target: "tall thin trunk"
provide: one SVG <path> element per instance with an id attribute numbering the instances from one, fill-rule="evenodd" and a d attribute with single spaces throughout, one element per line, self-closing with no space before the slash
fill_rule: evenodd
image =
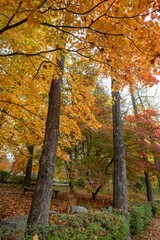
<path id="1" fill-rule="evenodd" d="M 148 201 L 152 201 L 154 200 L 153 193 L 152 184 L 150 179 L 150 175 L 149 172 L 144 172 L 145 178 L 146 187 L 147 193 L 147 197 Z M 138 112 L 136 102 L 134 95 L 134 94 L 131 93 L 132 104 L 133 106 L 134 113 L 135 115 L 139 113 Z M 143 110 L 143 103 L 140 97 L 139 95 L 139 97 L 142 107 Z M 144 139 L 141 139 L 142 142 L 144 142 Z M 148 159 L 144 159 L 147 161 L 148 161 Z"/>
<path id="2" fill-rule="evenodd" d="M 152 186 L 150 178 L 149 172 L 144 172 L 145 176 L 145 180 L 147 192 L 147 198 L 149 202 L 153 202 L 154 201 L 153 192 Z"/>
<path id="3" fill-rule="evenodd" d="M 71 162 L 69 164 L 68 174 L 69 178 L 69 182 L 70 194 L 74 194 L 75 190 L 74 192 L 74 186 L 73 179 L 74 181 L 73 176 L 73 163 L 72 152 L 69 153 Z"/>
<path id="4" fill-rule="evenodd" d="M 160 167 L 160 163 L 159 158 L 158 159 L 155 155 L 155 153 L 153 153 L 154 162 L 155 166 L 159 168 Z M 160 175 L 158 172 L 157 177 L 158 183 L 159 191 L 160 189 Z"/>
<path id="5" fill-rule="evenodd" d="M 27 162 L 27 164 L 26 168 L 24 181 L 23 186 L 28 187 L 30 187 L 31 183 L 32 167 L 33 158 L 34 146 L 32 145 L 26 144 L 26 146 L 30 154 L 30 156 Z"/>
<path id="6" fill-rule="evenodd" d="M 131 95 L 132 104 L 135 116 L 137 113 L 138 115 L 138 111 L 136 102 L 135 97 L 133 93 L 130 93 Z"/>
<path id="7" fill-rule="evenodd" d="M 154 150 L 153 149 L 152 153 L 154 161 L 154 163 L 155 167 L 159 168 L 160 166 L 160 162 L 158 154 L 158 152 Z M 160 191 L 160 174 L 158 171 L 157 175 L 158 185 Z M 150 141 L 153 147 L 155 144 L 155 142 L 153 138 L 150 138 Z"/>
<path id="8" fill-rule="evenodd" d="M 113 128 L 113 135 L 114 155 L 114 178 L 113 185 L 114 183 L 113 190 L 113 207 L 123 209 L 123 211 L 127 213 L 128 211 L 128 202 L 127 185 L 126 170 L 125 155 L 124 142 L 122 130 L 122 121 L 121 117 L 120 100 L 120 93 L 117 91 L 112 90 L 112 94 L 113 104 L 112 108 Z M 115 82 L 113 79 L 112 84 L 112 89 L 113 87 Z"/>
<path id="9" fill-rule="evenodd" d="M 57 64 L 60 70 L 59 77 L 58 79 L 52 79 L 49 96 L 49 102 L 47 119 L 45 135 L 42 153 L 39 164 L 39 168 L 37 180 L 34 194 L 28 218 L 27 225 L 38 224 L 47 224 L 49 219 L 49 212 L 51 201 L 52 193 L 53 177 L 55 166 L 57 146 L 59 131 L 60 106 L 60 98 L 62 79 L 63 72 L 64 66 L 64 56 L 61 55 L 61 59 L 57 60 Z"/>
<path id="10" fill-rule="evenodd" d="M 69 153 L 70 162 L 66 163 L 68 162 L 65 163 L 68 177 L 69 181 L 70 194 L 74 194 L 75 193 L 74 189 L 74 185 L 73 180 L 74 180 L 73 175 L 73 159 L 72 154 L 73 154 L 71 150 L 69 150 L 68 155 Z"/>

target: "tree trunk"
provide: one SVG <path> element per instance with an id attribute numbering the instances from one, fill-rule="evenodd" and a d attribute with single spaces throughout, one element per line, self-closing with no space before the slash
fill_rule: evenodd
<path id="1" fill-rule="evenodd" d="M 154 161 L 155 167 L 158 168 L 160 167 L 160 162 L 158 154 L 158 152 L 154 150 L 153 152 L 152 150 L 152 153 Z M 160 174 L 158 171 L 157 177 L 159 190 L 160 190 Z M 155 144 L 155 140 L 154 142 L 153 138 L 150 138 L 150 141 L 153 147 Z"/>
<path id="2" fill-rule="evenodd" d="M 112 90 L 112 94 L 113 104 L 112 108 L 113 128 L 113 135 L 114 155 L 114 171 L 113 192 L 113 207 L 122 209 L 126 214 L 128 211 L 128 202 L 127 185 L 126 172 L 125 153 L 123 136 L 122 131 L 122 121 L 121 117 L 120 100 L 120 95 L 118 91 L 114 91 Z M 112 88 L 115 82 L 116 81 L 112 81 Z"/>
<path id="3" fill-rule="evenodd" d="M 136 101 L 134 95 L 135 94 L 130 93 L 131 95 L 132 104 L 135 116 L 137 114 L 138 114 L 137 106 Z"/>
<path id="4" fill-rule="evenodd" d="M 154 200 L 152 186 L 150 179 L 150 176 L 148 172 L 144 172 L 145 176 L 146 187 L 147 191 L 147 198 L 149 202 L 153 202 Z"/>
<path id="5" fill-rule="evenodd" d="M 147 195 L 148 202 L 149 201 L 153 201 L 153 191 L 151 182 L 150 178 L 150 174 L 148 172 L 144 172 L 146 185 Z M 133 106 L 134 113 L 135 115 L 139 113 L 138 112 L 136 102 L 134 95 L 134 94 L 131 93 L 132 104 Z M 143 104 L 142 99 L 141 102 L 142 108 L 143 110 Z M 144 142 L 144 139 L 141 139 L 142 143 Z M 147 161 L 148 163 L 148 159 L 144 159 Z M 139 99 L 141 99 L 140 96 L 139 95 Z"/>
<path id="6" fill-rule="evenodd" d="M 37 180 L 34 194 L 29 214 L 27 225 L 38 224 L 48 224 L 49 216 L 49 212 L 51 201 L 52 193 L 53 177 L 55 165 L 57 145 L 59 132 L 59 128 L 60 106 L 60 98 L 62 79 L 63 72 L 64 66 L 64 56 L 61 55 L 61 59 L 56 61 L 60 71 L 58 79 L 52 79 L 49 96 L 49 102 L 47 119 L 46 126 L 45 136 L 44 140 L 42 153 L 39 164 L 39 168 Z"/>
<path id="7" fill-rule="evenodd" d="M 95 200 L 99 191 L 100 191 L 103 186 L 102 187 L 102 183 L 96 190 L 95 192 L 92 192 L 92 200 Z"/>
<path id="8" fill-rule="evenodd" d="M 153 155 L 155 166 L 159 168 L 160 166 L 160 161 L 159 160 L 155 155 L 154 153 Z M 158 172 L 157 177 L 158 183 L 159 191 L 160 189 L 160 175 Z"/>
<path id="9" fill-rule="evenodd" d="M 67 172 L 67 176 L 69 180 L 69 182 L 70 194 L 74 194 L 75 193 L 74 189 L 74 185 L 73 180 L 74 180 L 73 175 L 73 168 L 72 164 L 73 166 L 73 161 L 72 152 L 70 149 L 68 153 L 69 154 L 70 162 L 67 163 L 66 161 L 65 164 Z"/>
<path id="10" fill-rule="evenodd" d="M 34 146 L 32 145 L 26 144 L 26 146 L 30 154 L 30 156 L 27 162 L 26 170 L 25 175 L 23 186 L 26 187 L 30 187 L 31 183 L 32 168 L 33 154 L 34 150 Z"/>

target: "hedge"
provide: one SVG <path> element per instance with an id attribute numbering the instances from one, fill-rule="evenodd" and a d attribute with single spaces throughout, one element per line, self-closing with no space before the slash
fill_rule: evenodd
<path id="1" fill-rule="evenodd" d="M 130 210 L 130 226 L 131 234 L 135 235 L 139 234 L 143 231 L 145 227 L 149 222 L 153 216 L 152 205 L 149 203 L 146 203 L 142 204 L 137 204 L 132 206 Z"/>
<path id="2" fill-rule="evenodd" d="M 160 201 L 159 201 L 152 203 L 136 204 L 132 206 L 129 211 L 129 215 L 122 214 L 120 210 L 114 210 L 113 213 L 107 210 L 98 211 L 93 213 L 84 213 L 72 215 L 64 214 L 54 215 L 51 220 L 52 221 L 49 225 L 45 226 L 35 226 L 30 229 L 29 234 L 24 234 L 24 232 L 19 230 L 7 238 L 5 235 L 1 236 L 2 240 L 15 240 L 33 240 L 33 236 L 36 234 L 39 240 L 90 240 L 95 239 L 102 240 L 100 239 L 109 240 L 125 240 L 130 231 L 132 235 L 141 233 L 146 226 L 149 222 L 154 214 L 160 213 Z"/>
<path id="3" fill-rule="evenodd" d="M 121 214 L 112 214 L 106 211 L 100 211 L 92 214 L 90 213 L 84 213 L 73 215 L 69 215 L 65 214 L 55 215 L 52 219 L 52 223 L 46 226 L 35 226 L 28 232 L 31 234 L 23 234 L 19 230 L 13 234 L 11 239 L 11 233 L 10 236 L 10 240 L 14 239 L 19 240 L 33 240 L 33 235 L 37 234 L 39 240 L 69 240 L 67 239 L 76 240 L 90 240 L 95 239 L 102 240 L 100 239 L 111 240 L 124 240 L 128 234 L 129 230 L 129 220 L 128 216 L 125 216 Z M 6 240 L 8 238 L 3 237 L 2 240 Z"/>

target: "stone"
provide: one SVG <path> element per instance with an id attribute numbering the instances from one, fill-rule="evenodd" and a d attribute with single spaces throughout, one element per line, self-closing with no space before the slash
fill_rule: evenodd
<path id="1" fill-rule="evenodd" d="M 49 214 L 51 217 L 53 215 L 57 215 L 59 213 L 56 211 L 50 211 Z"/>
<path id="2" fill-rule="evenodd" d="M 7 217 L 5 218 L 0 221 L 0 227 L 5 234 L 7 235 L 15 231 L 15 230 L 17 231 L 19 229 L 25 229 L 28 217 L 28 215 L 23 215 L 19 216 Z"/>
<path id="3" fill-rule="evenodd" d="M 113 213 L 113 207 L 111 206 L 109 206 L 107 210 L 108 210 L 109 213 Z"/>
<path id="4" fill-rule="evenodd" d="M 71 205 L 70 207 L 69 205 L 68 212 L 69 213 L 74 214 L 83 213 L 87 213 L 90 211 L 88 209 L 82 206 L 75 206 Z"/>

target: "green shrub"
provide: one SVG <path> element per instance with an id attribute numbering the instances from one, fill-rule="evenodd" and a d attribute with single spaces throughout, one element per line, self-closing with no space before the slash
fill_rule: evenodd
<path id="1" fill-rule="evenodd" d="M 160 201 L 154 201 L 152 204 L 152 210 L 154 217 L 156 214 L 160 214 Z"/>
<path id="2" fill-rule="evenodd" d="M 15 238 L 10 235 L 10 239 L 23 240 L 31 240 L 36 233 L 40 240 L 69 240 L 67 239 L 76 240 L 91 240 L 95 239 L 102 240 L 102 239 L 107 240 L 124 240 L 128 234 L 129 230 L 129 218 L 126 216 L 118 214 L 111 214 L 106 211 L 102 211 L 91 214 L 91 213 L 86 214 L 70 215 L 64 214 L 53 216 L 52 223 L 47 226 L 36 226 L 29 231 L 30 234 L 21 235 L 15 234 Z M 5 238 L 1 239 L 4 240 Z"/>
<path id="3" fill-rule="evenodd" d="M 141 233 L 152 217 L 153 215 L 152 211 L 152 207 L 150 203 L 146 203 L 144 204 L 138 204 L 131 207 L 130 212 L 130 222 L 131 234 L 137 234 Z"/>
<path id="4" fill-rule="evenodd" d="M 18 184 L 23 184 L 24 180 L 24 176 L 18 175 L 12 175 L 12 177 L 11 175 L 9 179 L 11 183 Z"/>
<path id="5" fill-rule="evenodd" d="M 11 173 L 6 171 L 0 170 L 0 182 L 2 183 L 7 182 L 7 181 L 9 178 L 11 174 L 9 174 Z"/>

